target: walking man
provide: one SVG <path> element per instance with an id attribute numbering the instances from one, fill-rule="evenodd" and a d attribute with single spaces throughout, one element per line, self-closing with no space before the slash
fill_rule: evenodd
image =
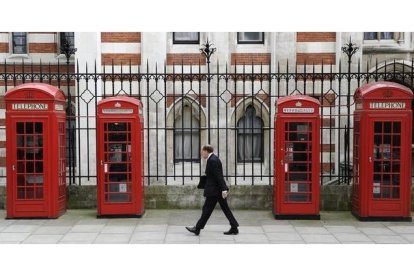
<path id="1" fill-rule="evenodd" d="M 218 157 L 213 153 L 214 149 L 211 145 L 204 145 L 201 149 L 201 155 L 203 159 L 207 159 L 207 163 L 205 172 L 206 174 L 206 182 L 204 192 L 205 201 L 202 210 L 201 216 L 195 227 L 185 227 L 190 232 L 199 236 L 200 230 L 204 228 L 214 209 L 217 203 L 218 202 L 222 210 L 229 221 L 231 228 L 223 234 L 227 235 L 238 235 L 238 223 L 234 217 L 227 203 L 226 197 L 227 197 L 229 189 L 226 184 L 223 175 L 222 163 Z"/>

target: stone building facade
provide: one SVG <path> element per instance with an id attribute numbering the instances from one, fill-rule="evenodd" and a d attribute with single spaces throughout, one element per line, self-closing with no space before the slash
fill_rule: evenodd
<path id="1" fill-rule="evenodd" d="M 39 71 L 46 66 L 50 73 L 58 73 L 59 66 L 68 62 L 70 73 L 125 74 L 150 73 L 179 74 L 206 74 L 208 69 L 213 73 L 223 72 L 248 74 L 276 72 L 284 73 L 329 72 L 347 72 L 349 65 L 352 72 L 362 71 L 375 72 L 408 72 L 413 69 L 414 37 L 412 32 L 256 32 L 198 32 L 188 33 L 156 32 L 125 32 L 21 33 L 1 32 L 0 37 L 0 73 L 10 72 L 12 64 L 20 72 Z M 92 83 L 70 81 L 70 86 L 65 82 L 50 81 L 54 85 L 59 85 L 65 93 L 70 89 L 71 93 L 89 101 L 96 98 L 124 93 L 133 96 L 145 95 L 149 103 L 144 102 L 144 113 L 147 132 L 145 143 L 146 154 L 145 167 L 150 184 L 172 185 L 195 184 L 204 164 L 199 161 L 199 146 L 208 142 L 217 148 L 230 184 L 254 184 L 267 185 L 273 183 L 273 133 L 275 97 L 267 97 L 270 91 L 280 91 L 276 82 L 235 82 L 212 79 L 210 84 L 206 81 L 136 81 L 125 83 L 119 79 L 114 81 Z M 336 116 L 324 116 L 322 120 L 323 132 L 329 133 L 321 141 L 322 173 L 339 172 L 344 156 L 340 153 L 344 144 L 342 131 L 337 128 L 348 123 Z M 75 184 L 96 184 L 94 132 L 88 132 L 89 144 L 82 138 L 85 133 L 76 136 L 77 154 L 76 175 L 93 177 L 76 177 Z M 326 81 L 303 82 L 299 81 L 301 88 L 321 100 L 323 114 L 336 114 L 347 108 L 340 104 L 335 94 L 342 84 L 336 81 L 327 85 Z M 5 176 L 5 133 L 4 92 L 18 83 L 4 79 L 0 84 L 0 176 Z M 94 105 L 78 104 L 79 98 L 73 99 L 73 113 L 80 118 L 73 122 L 77 128 L 95 128 Z M 71 41 L 77 50 L 74 56 L 67 60 L 59 51 L 63 38 Z M 348 65 L 348 59 L 341 49 L 351 39 L 359 48 Z M 209 40 L 216 50 L 208 63 L 199 50 Z M 251 123 L 262 129 L 258 135 L 241 131 L 241 125 Z M 286 93 L 295 93 L 297 82 L 282 82 Z M 352 94 L 358 86 L 358 80 L 352 80 L 349 88 Z M 410 79 L 396 80 L 412 88 Z M 240 147 L 241 141 L 253 145 Z M 193 129 L 188 133 L 183 130 L 189 126 Z M 214 102 L 210 103 L 207 93 L 211 95 Z M 181 95 L 176 97 L 175 91 Z"/>

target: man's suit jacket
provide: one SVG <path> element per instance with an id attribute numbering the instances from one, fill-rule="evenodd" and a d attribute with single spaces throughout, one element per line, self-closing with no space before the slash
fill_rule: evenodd
<path id="1" fill-rule="evenodd" d="M 204 190 L 204 196 L 206 197 L 221 196 L 222 191 L 229 190 L 225 182 L 223 174 L 222 164 L 219 158 L 214 154 L 213 154 L 208 158 L 205 172 L 206 174 L 206 182 Z"/>

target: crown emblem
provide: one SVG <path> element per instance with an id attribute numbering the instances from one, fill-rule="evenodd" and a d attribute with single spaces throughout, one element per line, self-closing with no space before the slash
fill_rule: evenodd
<path id="1" fill-rule="evenodd" d="M 302 105 L 303 104 L 299 101 L 297 102 L 296 102 L 295 106 L 297 107 L 301 107 Z"/>
<path id="2" fill-rule="evenodd" d="M 118 102 L 116 102 L 114 106 L 117 108 L 120 108 L 121 106 L 122 105 Z"/>
<path id="3" fill-rule="evenodd" d="M 383 92 L 383 96 L 387 98 L 389 98 L 393 96 L 393 92 L 390 90 L 385 90 L 387 91 Z"/>

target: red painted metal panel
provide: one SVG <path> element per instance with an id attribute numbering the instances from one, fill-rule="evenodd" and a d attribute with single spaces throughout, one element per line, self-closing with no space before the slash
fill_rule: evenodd
<path id="1" fill-rule="evenodd" d="M 65 136 L 66 126 L 65 97 L 62 91 L 57 88 L 47 84 L 24 84 L 7 91 L 5 95 L 6 109 L 6 130 L 7 170 L 7 218 L 55 218 L 66 212 L 66 166 L 65 149 L 66 145 Z"/>
<path id="2" fill-rule="evenodd" d="M 352 198 L 352 213 L 361 220 L 378 219 L 386 220 L 391 219 L 411 220 L 411 138 L 412 118 L 411 103 L 413 96 L 411 90 L 401 85 L 390 82 L 379 82 L 360 87 L 355 93 L 356 109 L 354 115 L 354 184 Z"/>
<path id="3" fill-rule="evenodd" d="M 143 126 L 142 105 L 139 100 L 123 96 L 118 96 L 105 99 L 98 103 L 97 120 L 97 162 L 98 184 L 98 216 L 142 216 L 144 212 L 143 161 Z"/>
<path id="4" fill-rule="evenodd" d="M 274 158 L 275 174 L 274 197 L 274 213 L 277 219 L 285 216 L 291 218 L 298 217 L 319 218 L 320 178 L 320 128 L 319 101 L 307 96 L 299 95 L 297 96 L 290 96 L 282 98 L 277 101 L 277 113 L 275 119 L 275 153 Z"/>

